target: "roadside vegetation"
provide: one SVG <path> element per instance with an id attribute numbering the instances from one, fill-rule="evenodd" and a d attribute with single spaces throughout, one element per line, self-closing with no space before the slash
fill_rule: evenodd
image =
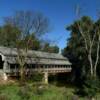
<path id="1" fill-rule="evenodd" d="M 28 84 L 23 86 L 19 86 L 14 84 L 9 84 L 11 85 L 4 85 L 0 86 L 0 100 L 1 100 L 2 97 L 2 100 L 64 100 L 68 99 L 66 100 L 71 100 L 70 98 L 72 94 L 73 96 L 73 89 L 69 88 L 62 87 L 58 87 L 51 85 L 46 86 L 38 84 Z"/>
<path id="2" fill-rule="evenodd" d="M 76 88 L 71 86 L 61 87 L 59 87 L 55 85 L 47 85 L 47 86 L 40 83 L 30 83 L 23 85 L 25 86 L 20 86 L 19 83 L 16 82 L 16 83 L 5 85 L 0 85 L 0 100 L 90 100 L 90 99 L 86 97 L 82 98 L 84 97 L 79 97 L 79 96 L 75 94 L 75 90 Z M 100 96 L 98 93 L 96 96 L 96 100 L 99 100 Z"/>

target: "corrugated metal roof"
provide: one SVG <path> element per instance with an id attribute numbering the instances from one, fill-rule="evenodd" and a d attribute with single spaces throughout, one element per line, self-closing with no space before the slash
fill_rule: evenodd
<path id="1" fill-rule="evenodd" d="M 36 60 L 38 64 L 57 64 L 60 65 L 58 64 L 63 65 L 71 65 L 71 64 L 68 59 L 61 55 L 62 54 L 50 53 L 45 52 L 30 50 L 28 50 L 27 55 L 28 56 L 26 61 L 28 62 L 26 63 L 36 63 Z M 16 61 L 17 63 L 16 58 L 18 54 L 18 52 L 16 48 L 10 48 L 4 47 L 0 47 L 0 53 L 4 55 L 5 56 L 7 61 L 10 63 L 16 63 Z"/>
<path id="2" fill-rule="evenodd" d="M 51 65 L 49 64 L 54 65 L 71 65 L 71 63 L 67 60 L 62 60 L 50 59 L 46 59 L 40 58 L 42 59 L 36 58 L 30 58 L 26 60 L 27 64 L 42 64 Z M 18 62 L 16 58 L 17 57 L 13 57 L 13 60 L 12 57 L 8 58 L 7 56 L 6 60 L 10 63 L 13 64 Z"/>

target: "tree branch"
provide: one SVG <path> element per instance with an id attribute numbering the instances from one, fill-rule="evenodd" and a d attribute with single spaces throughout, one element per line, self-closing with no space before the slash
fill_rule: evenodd
<path id="1" fill-rule="evenodd" d="M 77 23 L 79 30 L 85 42 L 85 47 L 88 52 L 88 48 L 87 41 L 83 33 L 84 33 L 82 30 L 82 29 L 79 24 L 80 23 Z"/>

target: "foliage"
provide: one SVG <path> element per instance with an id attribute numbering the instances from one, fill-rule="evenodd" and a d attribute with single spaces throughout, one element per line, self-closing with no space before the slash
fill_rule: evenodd
<path id="1" fill-rule="evenodd" d="M 22 35 L 20 30 L 16 27 L 7 23 L 6 23 L 0 27 L 0 42 L 1 40 L 0 45 L 2 46 L 11 47 L 15 47 L 24 48 L 26 45 L 28 41 L 29 50 L 30 49 L 35 50 L 39 50 L 47 52 L 56 53 L 60 52 L 59 51 L 59 50 L 58 46 L 54 45 L 56 46 L 52 46 L 48 43 L 44 43 L 44 47 L 43 45 L 42 47 L 43 41 L 40 40 L 36 35 L 37 34 L 31 33 L 27 35 L 22 39 L 20 39 L 21 35 Z"/>
<path id="2" fill-rule="evenodd" d="M 43 78 L 43 74 L 38 72 L 36 72 L 32 73 L 32 74 L 27 76 L 26 79 L 26 80 L 30 82 L 30 81 L 35 82 L 42 82 Z"/>
<path id="3" fill-rule="evenodd" d="M 14 26 L 7 24 L 3 25 L 5 26 L 0 27 L 0 45 L 8 47 L 16 47 L 16 43 L 18 38 L 19 38 L 20 34 L 20 32 L 18 28 Z"/>
<path id="4" fill-rule="evenodd" d="M 93 69 L 95 69 L 94 67 L 97 59 L 98 62 L 97 51 L 97 47 L 99 46 L 96 46 L 100 43 L 96 40 L 98 40 L 98 36 L 97 32 L 98 34 L 97 29 L 99 32 L 98 28 L 100 27 L 98 27 L 100 23 L 100 21 L 98 20 L 94 22 L 91 18 L 87 16 L 82 16 L 84 17 L 80 18 L 80 20 L 76 20 L 73 24 L 67 27 L 67 30 L 70 31 L 71 35 L 69 39 L 68 38 L 68 43 L 67 45 L 62 52 L 64 56 L 67 56 L 73 64 L 72 67 L 73 67 L 72 74 L 74 74 L 72 78 L 74 80 L 78 80 L 76 79 L 80 80 L 82 76 L 82 75 L 84 72 L 87 77 L 87 73 L 90 73 L 90 59 L 87 58 L 90 58 L 90 54 L 89 56 L 90 52 L 89 54 L 90 51 L 87 51 L 90 50 L 90 43 L 92 42 L 88 41 L 91 39 L 92 41 L 94 34 L 96 35 L 94 41 L 93 45 L 91 51 L 92 49 L 91 53 L 91 57 L 92 61 Z M 88 50 L 86 50 L 84 38 L 82 36 L 80 30 L 78 26 L 78 22 L 80 26 L 82 31 L 83 31 L 84 35 L 86 38 L 87 44 Z M 96 64 L 98 65 L 97 68 L 97 70 L 99 66 L 99 62 Z M 75 81 L 79 83 L 81 82 L 77 81 Z"/>
<path id="5" fill-rule="evenodd" d="M 0 28 L 0 45 L 9 47 L 24 48 L 24 49 L 26 48 L 34 50 L 42 50 L 48 52 L 53 52 L 57 53 L 59 52 L 59 48 L 57 46 L 53 46 L 47 45 L 49 43 L 45 43 L 45 46 L 42 46 L 43 40 L 42 42 L 41 36 L 50 31 L 49 28 L 50 28 L 49 25 L 49 19 L 41 13 L 40 12 L 24 11 L 16 11 L 13 15 L 9 17 L 10 16 L 5 17 L 4 19 L 4 23 Z"/>
<path id="6" fill-rule="evenodd" d="M 18 93 L 18 94 L 21 98 L 23 100 L 29 100 L 30 96 L 31 88 L 27 85 L 23 85 L 25 86 L 20 87 L 20 89 Z"/>
<path id="7" fill-rule="evenodd" d="M 59 47 L 55 45 L 55 46 L 50 45 L 49 43 L 45 43 L 43 49 L 42 47 L 42 51 L 48 52 L 51 53 L 59 53 Z"/>
<path id="8" fill-rule="evenodd" d="M 75 92 L 74 91 L 75 87 L 70 86 L 64 87 L 60 87 L 62 86 L 58 87 L 53 85 L 49 85 L 45 87 L 43 84 L 37 83 L 31 84 L 33 83 L 29 83 L 25 85 L 20 87 L 20 86 L 16 84 L 6 85 L 0 85 L 0 95 L 5 95 L 3 96 L 8 97 L 8 100 L 24 100 L 21 98 L 24 98 L 24 94 L 27 98 L 30 98 L 27 100 L 78 100 L 75 98 L 78 98 L 80 100 L 89 100 L 91 99 L 87 99 L 84 97 L 79 97 L 73 93 Z M 39 90 L 39 93 L 37 92 L 38 90 L 36 89 L 40 87 L 41 85 L 43 88 Z M 99 100 L 100 96 L 100 93 L 98 93 L 97 96 L 97 100 Z"/>
<path id="9" fill-rule="evenodd" d="M 100 84 L 99 80 L 95 79 L 88 79 L 85 83 L 84 88 L 84 92 L 85 92 L 87 96 L 91 97 L 95 97 L 95 95 L 99 92 Z"/>
<path id="10" fill-rule="evenodd" d="M 39 84 L 37 83 L 33 85 L 28 83 L 27 85 L 21 87 L 17 85 L 12 85 L 14 84 L 10 85 L 0 86 L 0 93 L 4 93 L 10 100 L 24 100 L 25 97 L 30 98 L 27 100 L 64 100 L 68 99 L 66 100 L 71 100 L 71 99 L 73 95 L 73 90 L 74 92 L 73 88 L 58 87 L 51 85 L 46 86 L 42 84 Z M 40 88 L 42 85 L 42 89 Z"/>
<path id="11" fill-rule="evenodd" d="M 47 91 L 48 87 L 45 85 L 41 83 L 37 83 L 33 85 L 33 94 L 36 95 L 42 95 Z"/>
<path id="12" fill-rule="evenodd" d="M 100 82 L 97 78 L 96 80 L 96 76 L 99 77 L 100 72 L 96 69 L 99 69 L 99 59 L 100 53 L 99 55 L 100 37 L 99 39 L 100 35 L 100 19 L 95 21 L 93 21 L 90 17 L 86 16 L 82 16 L 78 21 L 77 19 L 74 23 L 67 27 L 67 30 L 70 31 L 71 35 L 69 39 L 68 38 L 68 43 L 67 45 L 62 52 L 64 56 L 68 57 L 72 63 L 72 81 L 74 80 L 73 84 L 77 85 L 78 89 L 77 93 L 83 96 L 86 96 L 91 97 L 95 96 L 98 91 L 99 87 L 99 82 Z M 99 73 L 96 73 L 97 72 Z"/>
<path id="13" fill-rule="evenodd" d="M 82 84 L 82 87 L 81 87 L 77 89 L 76 88 L 76 93 L 82 96 L 87 96 L 89 98 L 95 97 L 98 92 L 100 92 L 100 80 L 96 78 L 92 77 L 94 78 L 89 77 L 89 79 L 88 77 L 85 81 L 84 79 L 84 84 Z"/>

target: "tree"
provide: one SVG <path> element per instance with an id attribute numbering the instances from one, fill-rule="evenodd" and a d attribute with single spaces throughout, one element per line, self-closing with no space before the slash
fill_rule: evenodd
<path id="1" fill-rule="evenodd" d="M 12 25 L 18 28 L 19 30 L 20 28 L 21 33 L 21 37 L 19 38 L 25 38 L 25 36 L 26 36 L 33 33 L 34 34 L 36 34 L 34 35 L 38 37 L 49 31 L 49 21 L 42 13 L 29 11 L 18 11 L 16 12 L 15 12 L 14 16 L 10 17 L 6 17 L 4 20 L 6 21 L 4 22 Z"/>
<path id="2" fill-rule="evenodd" d="M 34 34 L 32 34 L 25 37 L 26 42 L 29 38 L 30 37 L 31 37 L 29 43 L 29 49 L 34 50 L 41 50 L 41 44 L 42 40 L 41 42 Z"/>
<path id="3" fill-rule="evenodd" d="M 100 53 L 99 55 L 100 49 L 100 19 L 99 19 L 96 21 L 91 20 L 91 18 L 87 16 L 83 16 L 78 20 L 76 20 L 73 24 L 68 27 L 67 26 L 67 30 L 71 31 L 71 36 L 68 41 L 67 47 L 63 50 L 63 54 L 66 55 L 68 55 L 73 64 L 73 69 L 75 73 L 76 76 L 77 74 L 77 79 L 79 84 L 78 85 L 78 89 L 77 93 L 83 95 L 81 96 L 87 95 L 85 96 L 90 96 L 90 97 L 92 100 L 94 95 L 95 96 L 98 91 L 100 83 L 97 76 L 97 69 L 99 66 L 99 59 Z"/>
<path id="4" fill-rule="evenodd" d="M 75 83 L 74 84 L 78 85 L 76 86 L 81 86 L 83 78 L 81 77 L 83 77 L 82 73 L 85 68 L 85 72 L 88 73 L 88 65 L 89 65 L 86 58 L 86 53 L 85 55 L 86 51 L 82 48 L 84 48 L 84 44 L 82 36 L 80 35 L 76 26 L 76 24 L 74 24 L 69 26 L 66 28 L 68 31 L 72 31 L 70 33 L 70 37 L 67 42 L 66 47 L 62 50 L 62 54 L 66 57 L 68 57 L 72 64 L 72 70 L 71 74 L 72 76 L 71 81 Z"/>
<path id="5" fill-rule="evenodd" d="M 88 58 L 89 64 L 90 68 L 89 66 L 91 77 L 95 77 L 96 75 L 97 67 L 99 60 L 99 56 L 100 46 L 99 48 L 100 44 L 100 23 L 97 23 L 100 21 L 94 22 L 88 17 L 82 17 L 81 19 L 76 21 L 75 23 L 74 21 L 74 24 L 70 26 L 70 31 L 73 32 L 75 31 L 72 29 L 76 27 L 77 33 L 77 35 L 81 35 L 81 36 L 83 43 L 84 47 L 81 49 L 84 49 L 84 52 L 87 58 Z M 95 54 L 95 56 L 93 55 L 94 51 L 94 47 L 95 49 L 96 56 Z M 78 50 L 80 50 L 79 48 Z"/>
<path id="6" fill-rule="evenodd" d="M 90 68 L 91 77 L 95 77 L 96 75 L 97 67 L 99 59 L 100 44 L 100 25 L 96 23 L 94 25 L 92 24 L 91 23 L 88 19 L 83 18 L 82 21 L 83 22 L 78 22 L 77 26 L 78 26 L 79 31 L 82 36 L 84 40 L 84 43 L 87 54 L 88 60 L 89 60 Z M 93 49 L 95 46 L 96 52 L 95 60 L 93 63 Z"/>
<path id="7" fill-rule="evenodd" d="M 4 24 L 6 25 L 1 26 L 0 31 L 0 45 L 8 47 L 15 47 L 16 45 L 17 38 L 19 38 L 20 34 L 20 32 L 18 28 L 13 26 L 9 24 Z"/>
<path id="8" fill-rule="evenodd" d="M 17 40 L 17 45 L 16 45 L 18 52 L 18 62 L 20 65 L 20 69 L 21 81 L 23 81 L 24 77 L 24 72 L 25 66 L 27 55 L 28 49 L 29 49 L 31 45 L 30 46 L 30 41 L 31 41 L 33 37 L 31 36 L 37 36 L 35 37 L 39 38 L 49 30 L 49 22 L 47 18 L 41 13 L 34 12 L 28 11 L 18 11 L 11 17 L 6 17 L 5 19 L 5 23 L 6 23 L 12 26 L 16 27 L 20 30 L 21 34 L 19 38 Z M 36 56 L 35 54 L 34 56 Z"/>
<path id="9" fill-rule="evenodd" d="M 59 53 L 59 47 L 55 45 L 55 46 L 50 45 L 49 43 L 45 43 L 42 49 L 42 51 L 48 52 L 51 53 Z"/>

